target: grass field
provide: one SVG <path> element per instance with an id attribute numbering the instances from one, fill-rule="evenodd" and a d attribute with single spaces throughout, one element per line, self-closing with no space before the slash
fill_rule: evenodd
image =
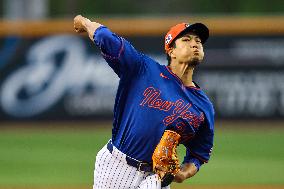
<path id="1" fill-rule="evenodd" d="M 39 123 L 27 123 L 16 126 L 14 125 L 2 123 L 0 129 L 0 188 L 19 187 L 23 187 L 27 188 L 34 187 L 78 187 L 91 188 L 93 180 L 93 171 L 96 153 L 107 142 L 111 135 L 110 123 L 61 123 L 56 122 L 47 124 Z M 172 186 L 172 188 L 192 186 L 284 186 L 284 122 L 244 123 L 246 122 L 218 122 L 216 125 L 215 143 L 212 157 L 208 164 L 204 165 L 196 176 L 182 184 Z M 183 158 L 183 147 L 179 147 L 179 156 Z M 58 127 L 59 123 L 63 127 Z"/>

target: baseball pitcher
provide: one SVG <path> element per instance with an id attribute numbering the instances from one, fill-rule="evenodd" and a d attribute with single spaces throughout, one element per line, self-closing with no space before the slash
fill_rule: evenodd
<path id="1" fill-rule="evenodd" d="M 201 166 L 209 160 L 213 144 L 214 128 L 214 112 L 212 103 L 201 89 L 192 79 L 194 68 L 201 63 L 204 57 L 203 45 L 209 37 L 209 30 L 204 24 L 198 23 L 191 24 L 183 23 L 173 26 L 165 36 L 165 52 L 168 59 L 168 66 L 164 66 L 134 48 L 128 41 L 114 33 L 106 27 L 96 22 L 91 21 L 83 16 L 79 15 L 74 18 L 74 26 L 76 33 L 87 32 L 90 38 L 100 50 L 103 57 L 120 79 L 115 101 L 113 127 L 111 140 L 97 153 L 94 174 L 94 189 L 161 189 L 169 189 L 172 181 L 180 183 L 196 174 Z M 186 148 L 186 155 L 181 163 L 178 158 L 176 149 L 179 144 L 183 144 Z"/>

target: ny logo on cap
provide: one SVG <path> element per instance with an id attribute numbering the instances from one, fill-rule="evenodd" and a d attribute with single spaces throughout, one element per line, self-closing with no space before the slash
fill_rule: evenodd
<path id="1" fill-rule="evenodd" d="M 166 37 L 165 42 L 167 45 L 168 45 L 172 39 L 172 35 L 170 34 Z"/>

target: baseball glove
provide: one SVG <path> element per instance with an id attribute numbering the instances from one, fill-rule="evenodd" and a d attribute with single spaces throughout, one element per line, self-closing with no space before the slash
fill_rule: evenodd
<path id="1" fill-rule="evenodd" d="M 178 133 L 175 132 L 170 130 L 166 130 L 163 135 L 152 156 L 153 164 L 153 168 L 154 172 L 158 174 L 159 178 L 161 179 L 162 187 L 164 187 L 168 185 L 173 181 L 174 177 L 180 169 L 179 164 L 179 162 L 176 149 L 181 137 Z"/>

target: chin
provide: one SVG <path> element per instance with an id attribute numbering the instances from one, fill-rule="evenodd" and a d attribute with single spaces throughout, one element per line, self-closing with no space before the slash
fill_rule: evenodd
<path id="1" fill-rule="evenodd" d="M 194 67 L 198 65 L 202 62 L 202 59 L 196 57 L 196 58 L 191 59 L 191 61 L 189 63 L 190 66 L 194 66 Z"/>

